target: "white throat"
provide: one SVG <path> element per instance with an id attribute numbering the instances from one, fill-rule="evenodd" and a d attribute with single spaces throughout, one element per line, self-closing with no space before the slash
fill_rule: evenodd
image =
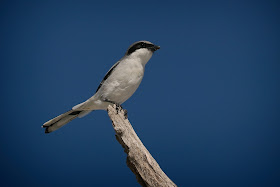
<path id="1" fill-rule="evenodd" d="M 145 48 L 140 48 L 142 49 L 138 49 L 131 54 L 129 55 L 129 59 L 130 58 L 140 61 L 143 66 L 145 66 L 148 61 L 149 61 L 153 54 L 151 51 Z"/>

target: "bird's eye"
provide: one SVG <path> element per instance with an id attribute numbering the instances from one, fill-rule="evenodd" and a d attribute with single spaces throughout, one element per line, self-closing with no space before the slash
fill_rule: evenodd
<path id="1" fill-rule="evenodd" d="M 145 44 L 143 43 L 140 44 L 142 45 L 140 46 L 145 47 Z"/>

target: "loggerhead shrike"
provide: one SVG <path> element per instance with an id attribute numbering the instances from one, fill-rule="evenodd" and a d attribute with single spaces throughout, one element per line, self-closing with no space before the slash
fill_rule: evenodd
<path id="1" fill-rule="evenodd" d="M 125 53 L 124 57 L 120 59 L 117 63 L 115 63 L 107 73 L 101 82 L 94 95 L 86 101 L 75 106 L 69 111 L 54 118 L 44 123 L 42 127 L 45 128 L 45 133 L 49 133 L 54 131 L 58 129 L 74 119 L 78 117 L 80 118 L 88 114 L 94 110 L 106 110 L 108 106 L 113 104 L 120 105 L 130 98 L 139 86 L 143 78 L 144 74 L 145 66 L 156 50 L 160 49 L 160 47 L 148 41 L 139 41 L 132 44 Z"/>

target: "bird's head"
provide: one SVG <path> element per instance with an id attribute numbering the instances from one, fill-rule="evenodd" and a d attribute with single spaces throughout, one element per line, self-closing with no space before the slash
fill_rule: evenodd
<path id="1" fill-rule="evenodd" d="M 147 58 L 147 60 L 149 60 L 154 52 L 159 49 L 160 49 L 160 46 L 158 46 L 148 41 L 140 41 L 133 43 L 128 49 L 125 56 L 129 56 L 137 58 Z"/>

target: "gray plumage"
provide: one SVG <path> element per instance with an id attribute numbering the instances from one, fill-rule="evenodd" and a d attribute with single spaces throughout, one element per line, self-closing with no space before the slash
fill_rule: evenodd
<path id="1" fill-rule="evenodd" d="M 45 133 L 49 133 L 56 130 L 78 117 L 82 117 L 88 114 L 94 110 L 106 110 L 108 106 L 112 104 L 116 104 L 120 105 L 132 96 L 139 86 L 143 78 L 146 64 L 152 56 L 154 52 L 161 47 L 155 45 L 150 42 L 146 41 L 139 41 L 132 44 L 128 49 L 123 58 L 122 58 L 116 63 L 112 67 L 107 73 L 97 89 L 96 93 L 90 98 L 84 102 L 79 104 L 75 106 L 69 111 L 54 118 L 44 123 L 42 127 L 45 128 Z"/>

